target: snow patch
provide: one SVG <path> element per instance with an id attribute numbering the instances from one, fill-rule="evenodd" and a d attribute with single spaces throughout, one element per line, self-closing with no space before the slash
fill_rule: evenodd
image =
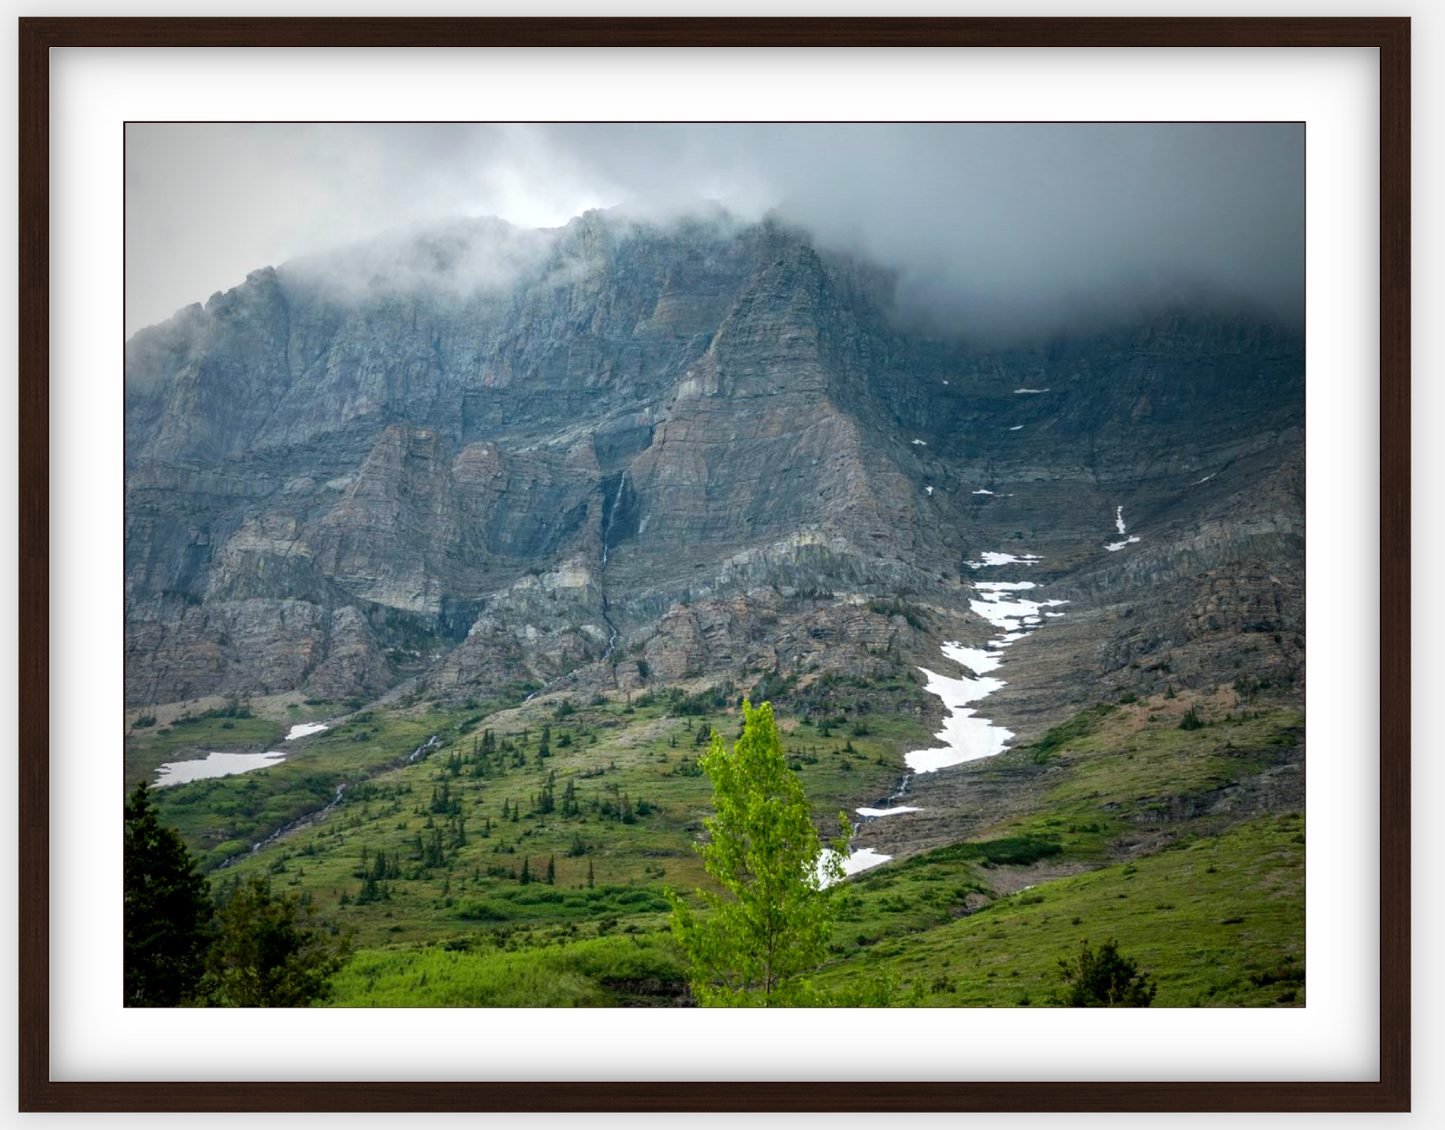
<path id="1" fill-rule="evenodd" d="M 1022 430 L 1025 425 L 1016 425 L 1018 426 L 1013 426 L 1008 429 L 1011 431 L 1015 431 Z"/>
<path id="2" fill-rule="evenodd" d="M 1116 508 L 1116 526 L 1119 534 L 1123 535 L 1127 533 L 1126 524 L 1122 516 L 1122 504 Z"/>
<path id="3" fill-rule="evenodd" d="M 916 438 L 911 441 L 913 445 L 918 446 L 927 446 L 926 441 Z"/>
<path id="4" fill-rule="evenodd" d="M 904 759 L 913 772 L 926 773 L 1001 753 L 1013 733 L 976 714 L 970 706 L 1005 685 L 1003 680 L 986 677 L 985 673 L 999 667 L 1002 658 L 984 649 L 969 648 L 955 642 L 948 642 L 941 647 L 946 656 L 973 672 L 976 677 L 953 678 L 919 667 L 927 681 L 926 690 L 942 699 L 948 712 L 935 738 L 944 747 L 910 751 Z"/>
<path id="5" fill-rule="evenodd" d="M 1039 394 L 1051 391 L 1050 389 L 1020 388 L 1014 390 L 1015 395 L 1024 394 Z"/>
<path id="6" fill-rule="evenodd" d="M 1054 599 L 1043 601 L 1033 601 L 1021 599 L 1004 599 L 1002 593 L 984 591 L 983 599 L 970 601 L 970 606 L 974 613 L 1006 632 L 1014 632 L 1021 626 L 1024 620 L 1037 617 L 1041 609 L 1068 604 L 1066 600 Z"/>
<path id="7" fill-rule="evenodd" d="M 283 740 L 292 741 L 307 736 L 325 731 L 330 728 L 328 724 L 320 723 L 302 723 L 292 726 Z"/>
<path id="8" fill-rule="evenodd" d="M 879 818 L 899 814 L 921 811 L 919 807 L 909 806 L 900 806 L 883 809 L 859 807 L 855 810 L 858 815 L 873 818 Z"/>
<path id="9" fill-rule="evenodd" d="M 1118 542 L 1107 544 L 1105 547 L 1107 551 L 1114 552 L 1120 551 L 1130 544 L 1140 542 L 1139 536 L 1131 536 Z"/>
<path id="10" fill-rule="evenodd" d="M 849 876 L 889 861 L 893 856 L 882 854 L 870 848 L 860 848 L 852 851 L 848 857 L 842 861 L 844 876 Z M 838 854 L 826 848 L 819 857 L 817 880 L 820 887 L 831 885 L 829 880 L 824 877 L 824 869 L 828 862 Z"/>
<path id="11" fill-rule="evenodd" d="M 1000 566 L 1018 563 L 1031 565 L 1043 559 L 1036 555 L 1026 554 L 1021 556 L 1017 556 L 1006 553 L 990 551 L 985 551 L 981 556 L 981 560 L 967 562 L 971 568 L 976 569 L 993 566 Z"/>
<path id="12" fill-rule="evenodd" d="M 975 495 L 994 495 L 995 492 L 985 489 L 977 489 L 971 493 Z"/>
<path id="13" fill-rule="evenodd" d="M 270 751 L 262 753 L 235 753 L 211 752 L 204 758 L 160 764 L 154 787 L 159 788 L 187 783 L 198 780 L 241 774 L 280 763 L 285 760 L 286 754 L 279 751 Z"/>
<path id="14" fill-rule="evenodd" d="M 934 487 L 930 485 L 925 487 L 925 491 L 930 497 L 934 492 Z"/>

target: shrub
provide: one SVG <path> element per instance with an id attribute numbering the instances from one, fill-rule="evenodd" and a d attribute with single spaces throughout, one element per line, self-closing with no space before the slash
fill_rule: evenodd
<path id="1" fill-rule="evenodd" d="M 940 862 L 950 860 L 982 860 L 985 864 L 1027 866 L 1043 858 L 1059 854 L 1063 850 L 1056 836 L 1025 834 L 991 841 L 961 843 L 947 846 L 917 858 L 931 862 Z"/>
<path id="2" fill-rule="evenodd" d="M 1206 724 L 1203 719 L 1199 716 L 1195 708 L 1191 706 L 1181 719 L 1178 728 L 1185 731 L 1192 731 L 1204 728 Z"/>
<path id="3" fill-rule="evenodd" d="M 1054 1004 L 1067 1007 L 1149 1007 L 1158 989 L 1146 974 L 1140 973 L 1136 962 L 1120 955 L 1116 940 L 1107 940 L 1096 951 L 1091 949 L 1086 938 L 1081 942 L 1079 954 L 1071 960 L 1059 959 L 1059 965 L 1065 986 L 1055 994 Z"/>

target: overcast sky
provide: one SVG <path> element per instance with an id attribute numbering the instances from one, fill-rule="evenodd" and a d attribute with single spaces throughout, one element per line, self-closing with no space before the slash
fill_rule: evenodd
<path id="1" fill-rule="evenodd" d="M 1303 125 L 285 125 L 129 125 L 126 156 L 127 334 L 241 282 L 249 271 L 416 223 L 454 216 L 495 215 L 522 227 L 556 227 L 589 208 L 713 198 L 748 219 L 772 210 L 815 231 L 823 244 L 859 252 L 900 271 L 900 291 L 907 306 L 967 332 L 1049 332 L 1080 317 L 1109 318 L 1165 297 L 1247 302 L 1296 318 L 1303 304 L 1304 134 Z"/>

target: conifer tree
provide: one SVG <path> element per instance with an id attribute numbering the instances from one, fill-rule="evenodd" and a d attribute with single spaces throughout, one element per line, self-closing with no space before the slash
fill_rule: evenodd
<path id="1" fill-rule="evenodd" d="M 125 806 L 123 864 L 124 908 L 124 1004 L 129 1007 L 173 1007 L 192 997 L 202 977 L 214 910 L 208 880 L 197 871 L 196 862 L 176 832 L 161 824 L 146 783 L 142 780 Z"/>
<path id="2" fill-rule="evenodd" d="M 1157 992 L 1157 986 L 1146 973 L 1140 972 L 1137 962 L 1120 954 L 1117 941 L 1113 939 L 1106 940 L 1097 950 L 1092 950 L 1086 939 L 1081 941 L 1078 957 L 1058 960 L 1064 987 L 1055 993 L 1052 1003 L 1057 1006 L 1074 1007 L 1150 1007 Z"/>
<path id="3" fill-rule="evenodd" d="M 336 937 L 315 922 L 311 905 L 297 896 L 274 896 L 266 879 L 251 878 L 220 911 L 220 933 L 209 954 L 209 981 L 215 1003 L 235 1007 L 300 1007 L 327 999 L 331 992 L 330 978 L 342 967 L 350 953 L 350 939 L 346 936 Z"/>

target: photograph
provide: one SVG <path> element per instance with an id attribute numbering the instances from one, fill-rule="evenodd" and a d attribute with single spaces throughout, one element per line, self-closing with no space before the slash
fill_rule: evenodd
<path id="1" fill-rule="evenodd" d="M 961 1007 L 1301 1008 L 1307 1004 L 1305 871 L 1306 125 L 1303 121 L 627 123 L 128 121 L 124 127 L 124 684 L 123 769 L 102 782 L 123 813 L 125 1007 Z"/>

